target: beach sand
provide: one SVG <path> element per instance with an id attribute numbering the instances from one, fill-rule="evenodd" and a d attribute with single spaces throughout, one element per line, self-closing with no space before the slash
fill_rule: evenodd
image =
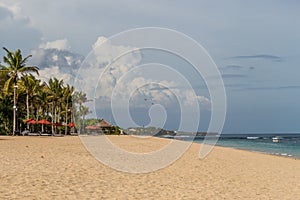
<path id="1" fill-rule="evenodd" d="M 198 159 L 200 144 L 192 144 L 183 156 L 170 166 L 154 172 L 143 174 L 133 174 L 116 171 L 104 165 L 91 156 L 81 142 L 80 138 L 75 136 L 59 137 L 16 137 L 2 136 L 0 140 L 0 199 L 300 199 L 300 160 L 220 147 L 215 147 L 211 153 L 204 159 Z M 127 136 L 109 136 L 110 140 L 120 147 L 133 152 L 146 152 L 156 150 L 171 142 L 167 139 L 151 138 L 144 139 Z"/>

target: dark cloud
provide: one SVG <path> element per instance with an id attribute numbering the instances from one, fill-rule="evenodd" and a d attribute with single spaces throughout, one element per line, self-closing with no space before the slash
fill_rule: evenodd
<path id="1" fill-rule="evenodd" d="M 296 85 L 292 85 L 288 86 L 270 86 L 262 87 L 264 86 L 260 87 L 246 87 L 242 89 L 244 90 L 279 90 L 294 89 L 299 90 L 300 88 L 300 86 Z"/>
<path id="2" fill-rule="evenodd" d="M 44 49 L 40 48 L 32 51 L 32 58 L 28 63 L 32 65 L 38 66 L 41 70 L 42 69 L 50 67 L 57 66 L 61 69 L 60 70 L 66 73 L 70 73 L 74 75 L 75 71 L 79 68 L 84 58 L 82 55 L 65 50 L 51 49 Z"/>
<path id="3" fill-rule="evenodd" d="M 22 18 L 18 17 L 14 17 L 14 15 L 11 11 L 6 8 L 2 7 L 0 7 L 0 24 L 1 22 L 0 31 L 1 35 L 0 40 L 0 47 L 6 47 L 11 50 L 22 49 L 25 54 L 29 53 L 30 50 L 35 47 L 40 43 L 40 39 L 42 36 L 41 32 L 30 25 L 30 21 L 27 17 Z"/>
<path id="4" fill-rule="evenodd" d="M 244 55 L 229 57 L 229 59 L 261 59 L 270 60 L 276 62 L 282 62 L 283 60 L 283 58 L 275 55 L 263 54 L 258 54 L 254 55 Z"/>
<path id="5" fill-rule="evenodd" d="M 174 87 L 153 87 L 148 90 L 156 91 L 160 91 L 169 90 L 178 89 L 182 90 L 185 89 L 189 89 L 189 88 L 181 86 L 178 86 Z M 197 85 L 192 85 L 192 88 L 195 89 L 207 89 L 206 85 L 202 85 L 196 84 Z"/>
<path id="6" fill-rule="evenodd" d="M 7 9 L 3 7 L 0 7 L 0 21 L 5 19 L 9 17 L 11 18 L 13 16 L 11 12 Z"/>
<path id="7" fill-rule="evenodd" d="M 235 65 L 228 65 L 224 68 L 231 69 L 243 69 L 244 67 L 245 66 Z"/>
<path id="8" fill-rule="evenodd" d="M 246 69 L 250 69 L 248 70 L 256 69 L 254 67 L 250 67 L 239 65 L 228 65 L 223 68 L 228 69 L 239 70 Z"/>
<path id="9" fill-rule="evenodd" d="M 240 74 L 222 74 L 222 78 L 242 78 L 246 77 L 246 75 Z"/>
<path id="10" fill-rule="evenodd" d="M 238 83 L 231 84 L 225 83 L 225 87 L 230 88 L 228 87 L 233 88 L 244 88 L 249 87 L 249 84 L 242 83 L 236 84 Z"/>

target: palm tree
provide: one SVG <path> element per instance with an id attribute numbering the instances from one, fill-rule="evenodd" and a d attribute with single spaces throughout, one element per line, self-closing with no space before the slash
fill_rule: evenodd
<path id="1" fill-rule="evenodd" d="M 4 87 L 5 83 L 6 82 L 8 78 L 8 74 L 6 73 L 4 72 L 6 71 L 2 71 L 5 67 L 0 64 L 0 93 L 1 95 L 4 91 Z"/>
<path id="2" fill-rule="evenodd" d="M 36 104 L 38 104 L 38 106 L 39 114 L 44 117 L 47 118 L 49 117 L 49 105 L 50 99 L 49 88 L 48 86 L 44 81 L 40 86 L 39 90 L 37 90 L 36 100 Z M 46 117 L 45 115 L 46 113 Z"/>
<path id="3" fill-rule="evenodd" d="M 78 112 L 76 112 L 77 110 L 75 106 L 74 108 L 75 110 L 75 114 L 79 116 L 79 123 L 76 124 L 79 124 L 79 133 L 84 126 L 84 122 L 85 114 L 86 116 L 89 112 L 88 107 L 83 106 L 83 104 L 89 101 L 87 98 L 86 94 L 81 91 L 79 92 L 76 91 L 73 96 L 73 101 L 75 104 L 79 104 Z"/>
<path id="4" fill-rule="evenodd" d="M 57 122 L 57 107 L 60 101 L 62 96 L 62 92 L 63 80 L 59 80 L 56 78 L 50 78 L 48 88 L 49 86 L 49 98 L 51 102 L 52 108 L 52 123 Z M 52 133 L 54 133 L 54 126 L 52 126 Z"/>
<path id="5" fill-rule="evenodd" d="M 6 134 L 8 134 L 11 129 L 11 125 L 10 120 L 11 122 L 10 118 L 12 117 L 12 98 L 8 98 L 2 94 L 0 96 L 0 128 L 3 129 Z"/>
<path id="6" fill-rule="evenodd" d="M 2 66 L 1 71 L 1 73 L 3 73 L 7 74 L 9 78 L 6 81 L 4 85 L 4 92 L 7 93 L 9 89 L 12 85 L 13 84 L 14 93 L 13 104 L 13 135 L 15 135 L 16 129 L 16 97 L 17 81 L 19 78 L 19 74 L 24 75 L 30 72 L 38 73 L 39 68 L 35 66 L 26 66 L 26 64 L 27 60 L 32 56 L 30 55 L 29 55 L 23 59 L 20 48 L 18 49 L 14 52 L 8 50 L 8 49 L 4 47 L 2 48 L 6 51 L 7 55 L 3 57 L 3 61 L 8 66 Z"/>
<path id="7" fill-rule="evenodd" d="M 67 128 L 68 120 L 68 116 L 69 104 L 73 103 L 72 102 L 72 96 L 74 91 L 74 87 L 69 85 L 68 83 L 63 89 L 63 95 L 65 102 L 64 101 L 65 105 L 65 136 L 67 133 Z"/>
<path id="8" fill-rule="evenodd" d="M 29 119 L 30 115 L 30 102 L 33 102 L 33 98 L 36 94 L 39 88 L 40 84 L 40 80 L 36 79 L 31 73 L 30 75 L 26 75 L 22 76 L 20 80 L 18 81 L 18 85 L 20 88 L 20 90 L 25 92 L 26 94 L 26 103 L 27 119 Z M 27 124 L 27 129 L 29 129 L 29 124 Z"/>

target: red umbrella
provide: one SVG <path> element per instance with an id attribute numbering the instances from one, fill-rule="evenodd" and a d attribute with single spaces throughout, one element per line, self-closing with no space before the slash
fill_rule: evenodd
<path id="1" fill-rule="evenodd" d="M 34 119 L 30 118 L 28 119 L 23 120 L 23 122 L 28 123 Z"/>
<path id="2" fill-rule="evenodd" d="M 32 120 L 27 123 L 32 124 L 37 124 L 39 122 L 37 121 L 33 119 L 34 120 Z"/>
<path id="3" fill-rule="evenodd" d="M 44 119 L 41 120 L 36 123 L 40 124 L 44 124 L 48 125 L 52 123 Z"/>
<path id="4" fill-rule="evenodd" d="M 48 125 L 52 123 L 44 119 L 41 120 L 40 121 L 39 119 L 38 124 L 44 124 Z"/>
<path id="5" fill-rule="evenodd" d="M 76 125 L 75 123 L 70 123 L 66 126 L 73 127 L 77 126 Z"/>

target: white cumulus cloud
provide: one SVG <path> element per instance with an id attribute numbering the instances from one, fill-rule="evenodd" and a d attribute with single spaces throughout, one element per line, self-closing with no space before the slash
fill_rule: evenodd
<path id="1" fill-rule="evenodd" d="M 70 48 L 69 43 L 68 45 L 68 40 L 66 39 L 60 39 L 58 40 L 52 41 L 48 41 L 40 45 L 39 48 L 48 49 L 66 50 L 69 50 Z"/>
<path id="2" fill-rule="evenodd" d="M 75 86 L 76 90 L 81 90 L 87 94 L 88 99 L 96 100 L 88 103 L 88 105 L 92 111 L 94 102 L 96 110 L 110 109 L 112 98 L 117 99 L 117 107 L 124 107 L 124 98 L 128 99 L 131 108 L 141 108 L 152 105 L 159 104 L 167 108 L 182 106 L 189 109 L 199 105 L 203 108 L 210 108 L 210 101 L 207 97 L 195 94 L 194 90 L 187 86 L 183 78 L 176 77 L 176 72 L 160 68 L 160 66 L 148 66 L 144 67 L 139 66 L 142 60 L 142 55 L 140 51 L 134 47 L 113 44 L 104 37 L 99 37 L 93 45 L 91 53 L 87 56 L 85 60 L 80 60 L 81 64 L 77 63 L 77 69 L 71 68 L 75 63 L 75 58 L 71 52 L 67 54 L 67 50 L 50 50 L 54 48 L 57 49 L 61 48 L 65 49 L 68 40 L 61 40 L 45 43 L 40 46 L 47 50 L 40 49 L 34 52 L 36 56 L 40 57 L 41 62 L 49 59 L 45 67 L 40 70 L 40 75 L 45 81 L 52 77 L 56 77 L 64 80 L 64 82 Z"/>
<path id="3" fill-rule="evenodd" d="M 64 82 L 69 84 L 73 82 L 74 77 L 72 77 L 70 73 L 66 73 L 60 70 L 61 69 L 57 66 L 52 66 L 43 69 L 39 71 L 41 81 L 42 80 L 47 82 L 50 78 L 54 78 L 54 77 L 60 80 L 63 80 Z"/>

